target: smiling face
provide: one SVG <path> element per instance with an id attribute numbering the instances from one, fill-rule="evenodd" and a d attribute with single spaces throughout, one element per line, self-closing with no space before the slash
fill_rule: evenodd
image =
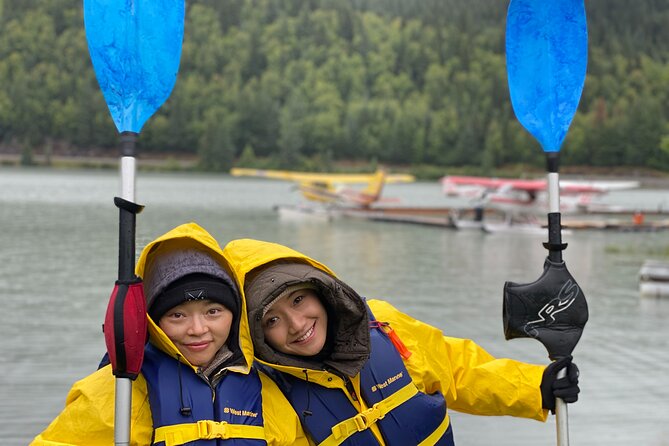
<path id="1" fill-rule="evenodd" d="M 216 354 L 226 342 L 229 336 L 233 319 L 233 313 L 222 304 L 208 300 L 198 300 L 185 302 L 170 309 L 160 318 L 158 325 L 175 345 L 179 351 L 191 364 L 201 367 L 206 367 L 214 358 Z"/>
<path id="2" fill-rule="evenodd" d="M 262 326 L 266 341 L 271 347 L 280 352 L 290 354 L 304 356 L 312 356 L 318 354 L 324 347 L 327 335 L 327 313 L 313 289 L 301 289 L 291 293 L 274 303 L 262 318 Z"/>

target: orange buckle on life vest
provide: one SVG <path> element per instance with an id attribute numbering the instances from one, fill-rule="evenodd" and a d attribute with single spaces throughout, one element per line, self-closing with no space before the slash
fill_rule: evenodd
<path id="1" fill-rule="evenodd" d="M 413 354 L 405 345 L 394 330 L 392 328 L 388 322 L 370 321 L 369 324 L 370 328 L 377 328 L 383 331 L 389 338 L 403 359 L 407 359 Z"/>

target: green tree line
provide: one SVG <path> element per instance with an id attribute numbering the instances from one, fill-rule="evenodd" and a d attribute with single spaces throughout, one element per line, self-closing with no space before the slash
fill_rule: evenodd
<path id="1" fill-rule="evenodd" d="M 504 46 L 506 2 L 486 0 L 188 0 L 181 67 L 175 89 L 166 103 L 146 124 L 139 139 L 142 153 L 198 154 L 205 169 L 224 170 L 235 164 L 268 159 L 272 167 L 325 167 L 337 160 L 363 161 L 397 165 L 474 166 L 485 171 L 511 164 L 543 165 L 543 155 L 536 141 L 518 124 L 511 107 L 505 69 Z M 580 105 L 562 149 L 563 165 L 632 166 L 669 170 L 669 4 L 664 0 L 587 0 L 589 57 L 586 83 Z M 117 147 L 119 138 L 98 87 L 87 50 L 80 0 L 0 0 L 0 146 L 21 151 L 29 162 L 31 153 L 59 148 L 75 154 Z"/>

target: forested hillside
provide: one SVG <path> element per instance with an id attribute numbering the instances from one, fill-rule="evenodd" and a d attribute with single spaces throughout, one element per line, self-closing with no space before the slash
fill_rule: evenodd
<path id="1" fill-rule="evenodd" d="M 506 0 L 188 0 L 181 69 L 173 95 L 141 131 L 141 152 L 198 153 L 207 169 L 227 169 L 238 159 L 269 158 L 273 166 L 299 167 L 306 158 L 323 167 L 336 160 L 374 160 L 381 163 L 444 166 L 474 165 L 484 170 L 515 163 L 543 164 L 543 156 L 535 140 L 517 123 L 511 108 L 505 70 L 504 39 Z M 669 0 L 587 0 L 589 51 L 588 76 L 579 109 L 563 147 L 563 165 L 640 166 L 669 170 Z M 6 151 L 22 151 L 28 163 L 31 154 L 55 149 L 88 154 L 92 148 L 112 149 L 118 145 L 118 136 L 97 85 L 87 50 L 82 17 L 82 0 L 0 0 L 0 146 Z"/>

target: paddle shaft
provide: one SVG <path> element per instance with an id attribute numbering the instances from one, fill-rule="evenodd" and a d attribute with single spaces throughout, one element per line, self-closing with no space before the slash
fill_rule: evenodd
<path id="1" fill-rule="evenodd" d="M 130 443 L 130 424 L 132 401 L 132 381 L 128 378 L 121 378 L 117 377 L 115 380 L 115 401 L 114 424 L 114 442 L 115 446 L 128 446 Z"/>
<path id="2" fill-rule="evenodd" d="M 562 251 L 568 246 L 562 243 L 561 234 L 561 226 L 559 176 L 559 152 L 546 152 L 547 173 L 548 212 L 548 242 L 544 243 L 544 247 L 549 251 L 548 258 L 552 261 L 558 263 L 562 262 Z"/>
<path id="3" fill-rule="evenodd" d="M 120 143 L 121 141 L 121 162 L 120 166 L 121 172 L 121 197 L 126 200 L 134 202 L 135 198 L 136 159 L 136 142 L 138 134 L 130 131 L 121 132 Z"/>
<path id="4" fill-rule="evenodd" d="M 136 212 L 131 206 L 125 205 L 121 205 L 116 201 L 120 211 L 119 218 L 119 264 L 118 277 L 120 281 L 132 281 L 135 277 L 135 248 Z M 132 132 L 123 132 L 121 135 L 121 158 L 120 162 L 121 190 L 121 198 L 127 202 L 134 204 L 135 198 L 135 147 L 137 134 Z"/>
<path id="5" fill-rule="evenodd" d="M 567 404 L 560 398 L 556 398 L 555 405 L 557 440 L 557 446 L 569 446 L 568 410 Z M 561 369 L 557 375 L 558 379 L 566 377 L 566 369 Z"/>
<path id="6" fill-rule="evenodd" d="M 119 258 L 118 277 L 120 282 L 129 282 L 135 279 L 135 252 L 136 210 L 133 206 L 135 198 L 135 149 L 137 134 L 133 132 L 123 132 L 120 139 L 121 143 L 121 158 L 120 162 L 121 184 L 121 200 L 115 200 L 115 204 L 119 207 Z M 115 396 L 114 436 L 115 446 L 128 446 L 130 442 L 130 425 L 132 402 L 132 381 L 128 378 L 116 377 Z"/>
<path id="7" fill-rule="evenodd" d="M 549 251 L 549 260 L 556 262 L 562 262 L 562 251 L 567 245 L 562 243 L 561 232 L 560 198 L 559 189 L 559 152 L 546 152 L 548 174 L 547 175 L 547 183 L 549 211 L 548 216 L 548 243 L 545 245 Z M 557 440 L 557 446 L 569 446 L 568 411 L 566 403 L 560 398 L 556 398 L 555 405 Z M 564 378 L 567 372 L 566 368 L 559 371 L 557 375 L 558 379 Z"/>

